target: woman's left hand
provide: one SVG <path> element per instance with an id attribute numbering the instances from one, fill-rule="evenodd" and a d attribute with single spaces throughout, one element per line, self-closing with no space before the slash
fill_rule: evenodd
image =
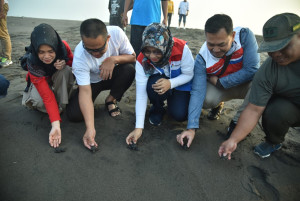
<path id="1" fill-rule="evenodd" d="M 159 95 L 163 95 L 166 92 L 171 88 L 171 84 L 169 79 L 162 78 L 158 80 L 157 80 L 155 84 L 152 85 L 152 87 L 156 93 L 157 92 Z"/>
<path id="2" fill-rule="evenodd" d="M 66 65 L 66 64 L 65 60 L 58 60 L 54 63 L 54 67 L 58 70 L 62 70 Z"/>

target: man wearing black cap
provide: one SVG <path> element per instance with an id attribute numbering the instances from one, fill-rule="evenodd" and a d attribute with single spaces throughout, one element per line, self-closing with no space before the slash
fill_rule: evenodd
<path id="1" fill-rule="evenodd" d="M 266 141 L 258 145 L 254 148 L 254 152 L 263 158 L 270 156 L 271 153 L 281 148 L 284 138 L 290 127 L 295 127 L 300 126 L 300 17 L 291 13 L 283 13 L 273 17 L 266 22 L 263 28 L 263 36 L 264 40 L 260 46 L 257 52 L 268 52 L 270 57 L 265 61 L 257 72 L 253 81 L 248 105 L 242 113 L 237 125 L 229 139 L 221 144 L 219 151 L 219 156 L 228 156 L 228 160 L 231 158 L 231 154 L 236 148 L 238 143 L 246 137 L 253 129 L 262 115 L 262 124 L 266 137 Z"/>

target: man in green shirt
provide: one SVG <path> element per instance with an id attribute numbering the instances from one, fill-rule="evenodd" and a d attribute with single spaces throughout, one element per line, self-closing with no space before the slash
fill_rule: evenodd
<path id="1" fill-rule="evenodd" d="M 219 151 L 219 155 L 231 159 L 231 153 L 237 148 L 237 144 L 247 136 L 256 125 L 262 115 L 262 124 L 266 137 L 266 141 L 258 145 L 254 148 L 254 152 L 263 158 L 270 156 L 271 153 L 281 148 L 284 138 L 290 127 L 300 126 L 300 17 L 291 13 L 282 13 L 273 17 L 266 22 L 263 28 L 263 36 L 264 40 L 260 46 L 257 52 L 268 52 L 270 57 L 265 61 L 257 72 L 254 78 L 249 98 L 249 104 L 242 113 L 236 127 L 232 133 L 230 138 L 221 144 Z"/>

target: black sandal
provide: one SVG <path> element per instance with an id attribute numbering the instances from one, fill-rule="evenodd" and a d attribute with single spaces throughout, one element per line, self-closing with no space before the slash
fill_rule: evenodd
<path id="1" fill-rule="evenodd" d="M 109 101 L 111 102 L 106 102 L 106 104 L 105 102 L 106 108 L 110 116 L 114 118 L 121 115 L 121 110 L 117 105 L 116 101 Z M 109 110 L 108 106 L 111 105 L 113 105 L 111 104 L 115 105 L 115 108 L 110 110 Z M 118 115 L 114 116 L 110 115 L 114 112 L 120 112 Z"/>

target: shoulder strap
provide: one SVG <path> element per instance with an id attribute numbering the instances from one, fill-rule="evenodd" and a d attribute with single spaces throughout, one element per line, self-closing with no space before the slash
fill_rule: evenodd
<path id="1" fill-rule="evenodd" d="M 219 77 L 225 72 L 229 64 L 230 60 L 232 56 L 232 54 L 231 54 L 227 56 L 226 57 L 226 58 L 222 69 L 219 75 L 217 76 Z"/>

